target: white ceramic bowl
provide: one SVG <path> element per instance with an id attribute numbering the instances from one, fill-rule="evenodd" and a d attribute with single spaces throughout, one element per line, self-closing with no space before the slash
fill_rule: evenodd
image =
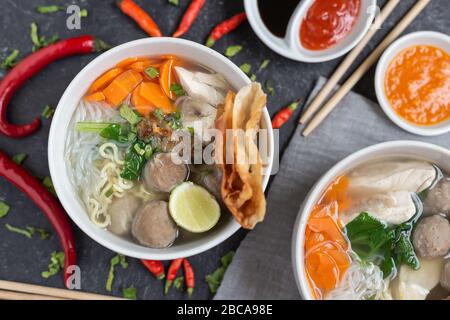
<path id="1" fill-rule="evenodd" d="M 429 161 L 436 164 L 445 171 L 450 172 L 450 150 L 431 144 L 414 141 L 393 141 L 375 145 L 361 150 L 345 158 L 334 166 L 318 180 L 307 195 L 299 212 L 294 228 L 292 243 L 292 259 L 295 277 L 298 288 L 303 298 L 309 300 L 313 300 L 305 274 L 304 261 L 304 242 L 305 230 L 307 222 L 314 206 L 318 201 L 323 193 L 333 180 L 359 166 L 370 161 L 374 161 L 396 157 L 408 157 L 420 160 Z"/>
<path id="2" fill-rule="evenodd" d="M 450 54 L 450 36 L 442 33 L 427 31 L 418 32 L 412 33 L 402 37 L 393 43 L 391 45 L 385 52 L 378 63 L 375 76 L 375 88 L 378 101 L 383 110 L 392 121 L 401 128 L 416 135 L 428 136 L 432 136 L 444 134 L 450 131 L 450 119 L 441 123 L 431 126 L 424 126 L 416 125 L 405 120 L 396 113 L 392 108 L 386 96 L 384 82 L 387 69 L 394 58 L 403 50 L 416 45 L 428 45 L 438 47 Z"/>
<path id="3" fill-rule="evenodd" d="M 264 23 L 259 12 L 257 0 L 244 0 L 245 9 L 250 25 L 259 38 L 270 48 L 274 51 L 283 56 L 291 59 L 304 62 L 317 63 L 332 60 L 342 56 L 355 47 L 357 44 L 367 32 L 374 19 L 376 12 L 377 14 L 376 0 L 362 0 L 360 14 L 359 18 L 350 34 L 344 39 L 329 49 L 317 51 L 308 50 L 303 47 L 300 40 L 300 27 L 304 17 L 315 0 L 302 0 L 297 7 L 290 19 L 285 38 L 280 38 L 271 33 Z M 280 5 L 283 5 L 281 0 Z"/>
<path id="4" fill-rule="evenodd" d="M 49 138 L 48 153 L 50 172 L 58 196 L 67 213 L 80 229 L 97 242 L 111 250 L 128 256 L 143 259 L 166 260 L 189 256 L 203 252 L 221 243 L 237 231 L 241 227 L 231 215 L 209 232 L 201 236 L 190 239 L 179 239 L 172 247 L 164 249 L 151 249 L 117 236 L 107 231 L 98 228 L 90 221 L 83 204 L 70 181 L 64 156 L 66 139 L 69 123 L 77 105 L 91 83 L 100 75 L 123 59 L 134 56 L 173 54 L 203 65 L 224 75 L 234 89 L 239 89 L 251 82 L 247 76 L 227 58 L 213 50 L 199 44 L 186 40 L 171 38 L 146 38 L 123 44 L 104 53 L 87 65 L 73 80 L 64 93 L 59 103 L 52 121 Z M 269 162 L 266 173 L 271 171 L 274 151 L 273 134 L 267 109 L 265 109 L 261 123 L 261 127 L 267 130 Z M 263 185 L 265 190 L 269 179 L 269 175 L 264 175 Z"/>

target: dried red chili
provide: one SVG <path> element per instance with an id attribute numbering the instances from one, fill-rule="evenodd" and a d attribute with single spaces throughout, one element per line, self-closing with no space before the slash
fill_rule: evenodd
<path id="1" fill-rule="evenodd" d="M 147 13 L 135 3 L 131 0 L 118 0 L 117 3 L 118 6 L 123 13 L 130 17 L 149 35 L 155 37 L 161 37 L 162 34 L 158 26 L 148 13 Z"/>
<path id="2" fill-rule="evenodd" d="M 157 279 L 161 280 L 165 278 L 165 275 L 164 266 L 161 261 L 153 260 L 145 260 L 141 259 L 141 261 L 144 265 Z"/>
<path id="3" fill-rule="evenodd" d="M 241 12 L 228 19 L 223 21 L 216 26 L 212 31 L 209 36 L 206 43 L 206 46 L 211 47 L 215 44 L 216 40 L 217 41 L 225 35 L 233 31 L 234 30 L 245 21 L 247 20 L 247 17 L 245 12 Z"/>
<path id="4" fill-rule="evenodd" d="M 31 175 L 23 168 L 10 159 L 7 155 L 0 151 L 0 175 L 10 182 L 27 195 L 43 212 L 54 228 L 58 235 L 65 254 L 64 267 L 64 273 L 65 285 L 68 286 L 68 279 L 73 274 L 69 272 L 68 267 L 76 264 L 76 254 L 75 243 L 71 226 L 64 210 L 57 200 L 44 186 L 41 182 Z"/>
<path id="5" fill-rule="evenodd" d="M 179 37 L 186 33 L 190 28 L 193 23 L 199 14 L 199 13 L 205 2 L 205 0 L 192 0 L 182 19 L 182 20 L 177 30 L 173 35 L 173 37 Z"/>
<path id="6" fill-rule="evenodd" d="M 0 133 L 12 138 L 18 138 L 27 136 L 32 134 L 40 127 L 40 119 L 36 118 L 33 122 L 25 125 L 14 125 L 8 122 L 6 114 L 8 105 L 15 92 L 30 78 L 35 75 L 49 64 L 59 59 L 78 54 L 87 54 L 103 50 L 109 48 L 104 42 L 89 35 L 86 35 L 61 41 L 44 48 L 30 55 L 18 63 L 4 78 L 0 83 Z"/>
<path id="7" fill-rule="evenodd" d="M 195 283 L 195 278 L 193 269 L 191 265 L 187 259 L 185 259 L 184 258 L 183 263 L 185 278 L 185 283 L 187 288 L 188 296 L 191 297 L 192 297 L 194 291 Z"/>
<path id="8" fill-rule="evenodd" d="M 178 259 L 172 260 L 167 273 L 167 277 L 164 290 L 164 294 L 167 294 L 174 280 L 175 279 L 179 269 L 180 269 L 181 265 L 183 262 L 184 258 L 180 258 Z"/>
<path id="9" fill-rule="evenodd" d="M 300 100 L 297 100 L 286 107 L 280 110 L 274 117 L 272 121 L 272 128 L 274 129 L 278 129 L 282 127 L 292 116 L 294 112 L 298 107 Z"/>

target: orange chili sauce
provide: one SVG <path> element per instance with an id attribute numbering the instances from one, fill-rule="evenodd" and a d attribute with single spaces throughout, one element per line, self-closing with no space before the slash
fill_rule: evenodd
<path id="1" fill-rule="evenodd" d="M 342 231 L 342 226 L 339 221 L 339 212 L 347 208 L 351 205 L 349 197 L 347 197 L 348 181 L 347 177 L 343 176 L 336 179 L 327 189 L 319 201 L 314 207 L 306 226 L 304 250 L 305 254 L 305 264 L 306 276 L 312 293 L 315 299 L 323 299 L 325 295 L 335 288 L 336 288 L 350 264 L 351 260 L 348 253 L 349 247 L 347 240 Z"/>
<path id="2" fill-rule="evenodd" d="M 346 37 L 352 30 L 359 16 L 361 4 L 361 0 L 316 0 L 309 9 L 301 25 L 300 32 L 300 39 L 303 47 L 309 50 L 322 50 L 327 49 L 334 45 Z"/>
<path id="3" fill-rule="evenodd" d="M 432 46 L 418 45 L 406 49 L 401 52 L 392 60 L 387 69 L 384 82 L 386 96 L 393 110 L 402 118 L 411 123 L 424 126 L 437 124 L 450 118 L 450 55 L 443 50 Z"/>

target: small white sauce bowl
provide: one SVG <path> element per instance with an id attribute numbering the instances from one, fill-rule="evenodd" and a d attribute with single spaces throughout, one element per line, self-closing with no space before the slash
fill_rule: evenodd
<path id="1" fill-rule="evenodd" d="M 160 37 L 162 38 L 147 38 L 126 43 L 116 47 L 100 55 L 80 71 L 65 91 L 59 103 L 52 121 L 49 138 L 48 149 L 49 167 L 54 186 L 62 205 L 70 217 L 81 230 L 98 243 L 111 250 L 134 258 L 158 260 L 168 260 L 191 256 L 205 251 L 223 242 L 237 231 L 240 227 L 231 214 L 225 212 L 221 213 L 227 216 L 209 232 L 191 239 L 178 239 L 173 246 L 163 249 L 153 249 L 142 246 L 129 239 L 119 237 L 108 231 L 98 228 L 91 222 L 83 204 L 70 180 L 65 159 L 65 147 L 70 121 L 77 106 L 92 82 L 105 71 L 113 67 L 119 62 L 129 57 L 138 56 L 155 56 L 167 54 L 173 54 L 202 65 L 224 75 L 232 87 L 237 90 L 250 83 L 249 78 L 235 65 L 228 59 L 216 51 L 191 41 L 181 39 Z M 265 108 L 261 122 L 261 128 L 267 129 L 268 159 L 265 172 L 271 173 L 274 151 L 274 139 L 269 112 Z M 263 176 L 263 189 L 267 187 L 270 174 Z"/>
<path id="2" fill-rule="evenodd" d="M 446 172 L 450 172 L 450 150 L 432 144 L 414 141 L 392 141 L 379 144 L 365 148 L 350 155 L 339 162 L 321 177 L 313 186 L 306 197 L 299 211 L 294 227 L 292 242 L 292 259 L 294 274 L 299 291 L 304 300 L 315 300 L 311 293 L 306 275 L 304 263 L 304 251 L 305 231 L 308 220 L 313 208 L 329 185 L 338 177 L 350 171 L 363 164 L 374 161 L 379 161 L 394 158 L 410 158 L 418 160 L 428 161 L 434 163 Z"/>
<path id="3" fill-rule="evenodd" d="M 257 0 L 244 0 L 245 9 L 250 25 L 259 38 L 272 50 L 285 57 L 294 60 L 311 63 L 317 63 L 332 60 L 341 57 L 355 47 L 368 31 L 377 13 L 376 0 L 361 0 L 361 5 L 360 14 L 356 23 L 353 27 L 351 32 L 343 39 L 333 46 L 324 50 L 308 50 L 302 46 L 300 38 L 300 30 L 301 24 L 307 12 L 315 0 L 302 0 L 293 13 L 288 24 L 286 35 L 284 39 L 276 36 L 268 29 L 263 21 L 259 11 Z M 283 5 L 282 0 L 279 5 Z"/>
<path id="4" fill-rule="evenodd" d="M 385 93 L 385 78 L 388 67 L 395 57 L 404 50 L 411 47 L 419 45 L 427 45 L 439 48 L 450 54 L 450 36 L 438 32 L 422 31 L 420 32 L 416 32 L 403 36 L 390 45 L 390 46 L 384 53 L 378 63 L 375 76 L 375 89 L 378 101 L 386 115 L 399 127 L 413 134 L 424 136 L 432 136 L 441 135 L 450 132 L 450 119 L 435 125 L 425 126 L 417 125 L 407 121 L 394 111 Z"/>

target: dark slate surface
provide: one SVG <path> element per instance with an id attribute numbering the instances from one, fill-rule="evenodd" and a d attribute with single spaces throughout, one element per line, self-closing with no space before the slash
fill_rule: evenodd
<path id="1" fill-rule="evenodd" d="M 39 23 L 41 34 L 49 36 L 55 32 L 62 38 L 88 33 L 95 35 L 114 45 L 144 37 L 144 33 L 131 21 L 116 9 L 112 0 L 78 1 L 40 0 L 3 0 L 0 12 L 0 58 L 5 58 L 7 48 L 18 48 L 21 52 L 21 56 L 29 54 L 32 46 L 29 37 L 29 26 L 32 21 Z M 47 240 L 34 239 L 30 240 L 20 235 L 8 232 L 3 225 L 9 223 L 15 226 L 32 225 L 50 229 L 49 224 L 38 209 L 23 195 L 4 180 L 0 178 L 0 199 L 7 201 L 12 208 L 8 216 L 0 221 L 0 279 L 4 279 L 57 287 L 62 287 L 63 283 L 61 274 L 47 280 L 41 278 L 40 272 L 46 269 L 51 251 L 59 250 L 58 239 L 54 236 Z M 268 69 L 257 75 L 260 81 L 270 80 L 275 87 L 275 95 L 269 97 L 269 108 L 271 115 L 281 107 L 300 97 L 306 98 L 319 75 L 329 76 L 339 61 L 317 64 L 298 63 L 284 58 L 266 48 L 253 33 L 249 25 L 245 24 L 236 31 L 216 44 L 215 49 L 223 53 L 228 45 L 241 44 L 245 49 L 232 60 L 239 65 L 245 62 L 252 64 L 256 68 L 263 59 L 268 58 L 272 61 Z M 56 105 L 64 90 L 76 74 L 96 56 L 88 55 L 67 59 L 54 63 L 30 81 L 13 99 L 9 109 L 9 117 L 13 122 L 22 123 L 29 121 L 38 115 L 46 104 Z M 106 294 L 105 285 L 110 259 L 114 254 L 91 240 L 75 227 L 80 266 L 82 270 L 82 290 Z M 29 154 L 24 166 L 38 177 L 48 176 L 47 151 L 47 142 L 50 120 L 44 120 L 42 128 L 33 136 L 19 141 L 0 137 L 0 149 L 11 155 L 22 152 Z M 162 284 L 150 276 L 137 260 L 128 258 L 130 265 L 127 270 L 117 269 L 112 293 L 120 296 L 122 287 L 137 286 L 140 299 L 182 299 L 186 296 L 173 290 L 166 298 L 162 293 Z M 245 231 L 240 231 L 222 244 L 204 253 L 190 259 L 197 276 L 196 299 L 208 299 L 212 297 L 204 280 L 205 275 L 212 272 L 219 264 L 219 257 L 232 249 L 236 249 L 245 235 Z M 232 0 L 209 0 L 186 38 L 200 43 L 204 42 L 212 26 L 219 21 L 243 9 L 242 1 Z M 421 30 L 432 30 L 450 33 L 450 12 L 448 0 L 434 0 L 406 32 Z M 166 0 L 136 1 L 158 21 L 164 35 L 169 35 L 174 31 L 188 1 L 182 0 L 180 9 L 169 4 Z M 82 20 L 82 29 L 78 31 L 66 30 L 66 14 L 62 12 L 46 15 L 35 13 L 34 6 L 55 3 L 67 4 L 76 3 L 89 10 L 89 18 Z M 368 47 L 363 56 L 370 52 L 391 27 L 406 11 L 414 1 L 404 0 Z M 374 68 L 360 81 L 355 90 L 375 100 L 373 85 Z M 282 148 L 286 145 L 295 127 L 295 121 L 291 120 L 283 129 L 280 136 Z M 279 267 L 289 273 L 290 266 Z"/>

